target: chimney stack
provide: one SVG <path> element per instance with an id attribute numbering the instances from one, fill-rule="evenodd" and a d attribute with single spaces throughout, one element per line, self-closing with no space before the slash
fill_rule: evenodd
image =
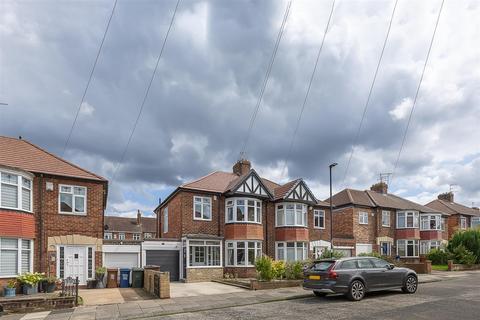
<path id="1" fill-rule="evenodd" d="M 388 185 L 384 182 L 379 182 L 377 183 L 372 185 L 370 189 L 370 190 L 383 194 L 387 194 L 388 190 Z"/>
<path id="2" fill-rule="evenodd" d="M 440 200 L 444 200 L 453 203 L 454 201 L 454 195 L 452 191 L 448 192 L 446 192 L 438 195 L 438 199 Z"/>
<path id="3" fill-rule="evenodd" d="M 240 176 L 247 174 L 250 170 L 251 168 L 251 164 L 249 160 L 245 159 L 241 159 L 237 161 L 233 167 L 233 173 L 234 173 Z"/>
<path id="4" fill-rule="evenodd" d="M 138 210 L 137 213 L 137 225 L 140 225 L 141 224 L 141 220 L 142 216 L 140 210 Z"/>

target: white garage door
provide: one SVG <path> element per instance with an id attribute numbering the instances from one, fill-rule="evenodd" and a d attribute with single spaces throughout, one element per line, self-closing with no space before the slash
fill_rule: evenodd
<path id="1" fill-rule="evenodd" d="M 372 245 L 370 244 L 356 244 L 356 254 L 357 256 L 362 253 L 368 253 L 366 254 L 372 253 Z"/>
<path id="2" fill-rule="evenodd" d="M 105 253 L 105 258 L 104 265 L 108 268 L 127 268 L 138 267 L 138 253 Z"/>
<path id="3" fill-rule="evenodd" d="M 351 257 L 352 254 L 351 249 L 334 249 L 334 251 L 341 252 L 343 255 L 343 257 Z"/>

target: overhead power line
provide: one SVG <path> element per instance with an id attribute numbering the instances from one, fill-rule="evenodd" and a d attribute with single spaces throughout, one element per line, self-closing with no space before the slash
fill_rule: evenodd
<path id="1" fill-rule="evenodd" d="M 376 81 L 378 73 L 383 57 L 386 46 L 389 36 L 396 9 L 398 1 L 399 0 L 395 0 L 388 27 L 386 35 L 381 52 L 376 68 L 372 82 L 369 91 L 368 95 L 363 111 L 360 123 L 355 136 L 352 146 L 349 158 L 345 170 L 342 184 L 345 186 L 346 177 L 347 177 L 350 165 L 361 131 L 367 112 L 369 105 L 371 97 Z"/>
<path id="2" fill-rule="evenodd" d="M 269 80 L 270 75 L 275 59 L 281 39 L 283 35 L 291 7 L 292 1 L 289 1 L 287 4 L 283 19 L 276 40 L 274 47 L 267 69 L 257 102 L 252 115 L 250 121 L 246 137 L 242 146 L 242 148 L 239 154 L 240 158 L 244 158 L 252 130 L 262 101 L 265 90 Z"/>
<path id="3" fill-rule="evenodd" d="M 425 72 L 428 61 L 435 37 L 439 22 L 444 4 L 445 0 L 442 0 L 435 25 L 431 40 L 429 46 L 421 75 L 416 91 L 412 106 L 407 123 L 404 133 L 399 151 L 397 157 L 392 174 L 391 182 L 393 180 L 405 143 L 412 118 L 416 105 L 417 100 Z"/>
<path id="4" fill-rule="evenodd" d="M 324 44 L 326 37 L 330 24 L 334 10 L 335 6 L 335 0 L 333 0 L 330 12 L 321 43 L 320 47 L 317 54 L 315 63 L 312 72 L 304 99 L 301 108 L 292 137 L 289 147 L 287 155 L 282 171 L 282 176 L 287 168 L 288 163 L 293 147 L 295 139 L 304 111 L 306 104 L 308 100 L 309 94 L 312 84 L 317 68 L 319 60 Z"/>
<path id="5" fill-rule="evenodd" d="M 105 41 L 115 10 L 117 4 L 117 0 L 115 0 L 104 33 L 93 65 L 85 88 L 79 105 L 78 106 L 73 122 L 66 140 L 64 146 L 62 153 L 62 158 L 66 151 L 72 135 L 75 126 L 81 109 L 82 105 L 83 104 L 95 71 L 97 63 Z"/>
<path id="6" fill-rule="evenodd" d="M 137 116 L 130 134 L 126 145 L 123 151 L 119 162 L 117 163 L 111 178 L 109 183 L 112 184 L 120 167 L 123 162 L 134 134 L 137 126 L 145 105 L 147 99 L 158 68 L 159 63 L 164 51 L 171 29 L 173 25 L 174 21 L 180 2 L 180 0 L 177 0 L 177 2 L 172 15 L 169 26 L 162 44 L 161 49 L 157 58 L 155 66 L 148 84 L 138 112 Z"/>

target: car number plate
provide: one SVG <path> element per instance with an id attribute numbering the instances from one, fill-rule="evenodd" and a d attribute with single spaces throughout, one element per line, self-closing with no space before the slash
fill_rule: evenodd
<path id="1" fill-rule="evenodd" d="M 318 275 L 310 275 L 309 278 L 311 280 L 320 280 L 321 277 Z"/>

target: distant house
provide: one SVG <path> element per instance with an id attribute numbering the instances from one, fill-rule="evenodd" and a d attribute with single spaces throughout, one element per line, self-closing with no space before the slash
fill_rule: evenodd
<path id="1" fill-rule="evenodd" d="M 451 239 L 454 233 L 459 230 L 464 230 L 468 228 L 473 228 L 480 227 L 480 209 L 475 207 L 471 208 L 458 203 L 454 202 L 454 196 L 453 192 L 446 192 L 438 195 L 438 199 L 433 200 L 426 205 L 429 207 L 449 213 L 448 224 L 449 231 L 448 232 L 448 238 Z"/>
<path id="2" fill-rule="evenodd" d="M 104 210 L 106 206 L 108 187 L 107 180 L 75 165 L 25 140 L 0 136 L 0 291 L 8 279 L 26 272 L 41 272 L 62 278 L 71 277 L 78 277 L 82 286 L 87 280 L 95 277 L 95 268 L 102 265 L 103 225 Z"/>
<path id="3" fill-rule="evenodd" d="M 139 210 L 136 218 L 130 218 L 114 216 L 105 216 L 104 235 L 105 243 L 136 242 L 140 242 L 146 239 L 156 238 L 157 232 L 156 218 L 152 217 L 142 217 Z"/>
<path id="4" fill-rule="evenodd" d="M 372 186 L 370 190 L 364 190 L 344 189 L 333 196 L 333 203 L 335 207 L 333 214 L 333 242 L 334 248 L 348 256 L 364 253 L 377 252 L 383 255 L 394 257 L 398 255 L 403 259 L 415 260 L 428 253 L 431 249 L 439 247 L 448 240 L 446 218 L 450 215 L 442 210 L 424 206 L 389 193 L 387 183 L 381 182 Z"/>

